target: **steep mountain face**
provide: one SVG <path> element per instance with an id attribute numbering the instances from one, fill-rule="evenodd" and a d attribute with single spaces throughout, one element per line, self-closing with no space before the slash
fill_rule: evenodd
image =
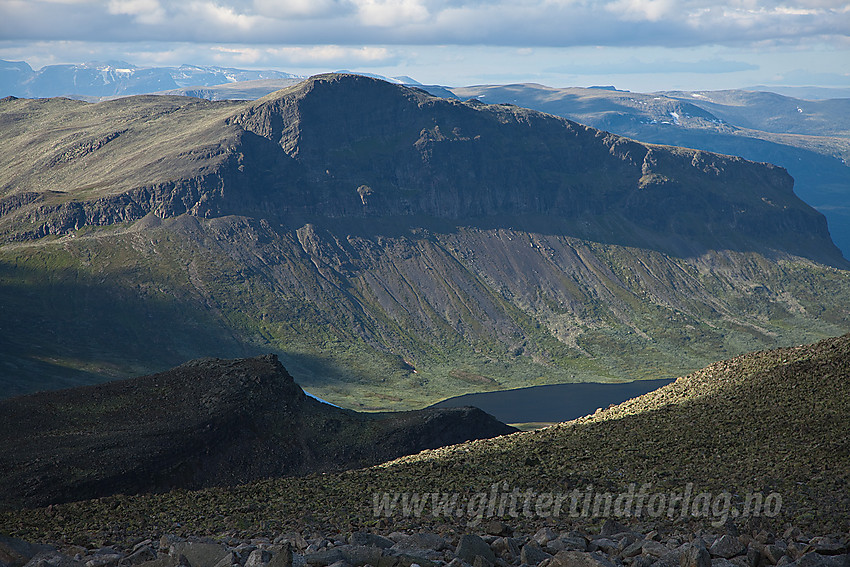
<path id="1" fill-rule="evenodd" d="M 66 115 L 77 132 L 66 136 L 67 149 L 56 156 L 54 139 L 32 139 L 33 128 L 25 127 L 6 144 L 25 144 L 37 155 L 49 151 L 48 163 L 37 161 L 21 168 L 6 158 L 6 182 L 1 188 L 8 209 L 25 200 L 45 199 L 32 190 L 45 187 L 64 190 L 69 199 L 43 216 L 53 217 L 36 235 L 60 233 L 89 224 L 106 224 L 140 217 L 152 211 L 162 218 L 185 212 L 204 217 L 238 214 L 276 218 L 355 218 L 423 215 L 436 218 L 459 219 L 543 213 L 566 220 L 626 226 L 636 235 L 623 244 L 646 245 L 649 238 L 662 239 L 678 252 L 723 248 L 765 251 L 773 249 L 832 263 L 844 263 L 829 237 L 823 218 L 793 195 L 793 181 L 782 169 L 725 156 L 641 144 L 557 118 L 514 107 L 476 105 L 434 98 L 423 92 L 360 76 L 335 75 L 319 77 L 261 100 L 240 111 L 228 106 L 166 99 L 117 101 L 97 110 L 116 121 L 129 118 L 136 127 L 85 136 L 92 108 L 68 103 L 37 108 L 39 101 L 6 100 L 5 122 L 20 128 L 25 117 Z M 114 159 L 134 149 L 133 166 L 117 168 Z M 97 201 L 82 193 L 93 190 L 104 195 Z M 166 129 L 172 133 L 166 145 L 160 141 Z M 26 218 L 37 224 L 40 214 Z"/>
<path id="2" fill-rule="evenodd" d="M 337 408 L 307 397 L 273 354 L 256 358 L 232 360 L 208 359 L 193 361 L 163 373 L 101 385 L 32 395 L 0 401 L 0 437 L 6 449 L 0 457 L 0 507 L 36 506 L 115 494 L 239 484 L 262 478 L 362 467 L 427 449 L 516 431 L 474 407 L 381 414 L 364 414 Z"/>
<path id="3" fill-rule="evenodd" d="M 781 168 L 699 151 L 642 144 L 565 120 L 516 107 L 437 99 L 419 91 L 359 76 L 328 74 L 253 102 L 212 102 L 182 97 L 133 97 L 93 105 L 75 101 L 6 99 L 0 105 L 0 125 L 7 134 L 0 142 L 0 286 L 7 392 L 20 392 L 157 370 L 203 354 L 238 356 L 272 350 L 320 396 L 351 407 L 412 407 L 470 391 L 572 381 L 674 376 L 730 354 L 837 334 L 850 327 L 850 282 L 845 261 L 830 240 L 823 217 L 794 196 L 791 178 Z"/>
<path id="4" fill-rule="evenodd" d="M 556 115 L 646 142 L 674 145 L 739 156 L 752 160 L 776 164 L 786 168 L 795 180 L 795 192 L 828 218 L 833 239 L 846 255 L 850 255 L 850 202 L 845 189 L 850 183 L 850 168 L 846 165 L 850 157 L 850 99 L 813 101 L 796 99 L 768 92 L 726 91 L 673 92 L 646 94 L 612 90 L 575 88 L 553 88 L 535 84 L 514 84 L 453 88 L 453 92 L 461 98 L 475 97 L 487 103 L 511 103 Z"/>

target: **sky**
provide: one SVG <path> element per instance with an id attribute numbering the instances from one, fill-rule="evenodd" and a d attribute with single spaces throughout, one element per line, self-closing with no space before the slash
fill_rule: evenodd
<path id="1" fill-rule="evenodd" d="M 247 0 L 0 0 L 0 59 L 28 62 L 35 69 L 50 64 L 121 60 L 140 66 L 214 65 L 252 69 L 274 69 L 302 75 L 345 69 L 391 76 L 409 76 L 422 83 L 453 86 L 534 82 L 556 87 L 606 85 L 634 91 L 723 89 L 762 85 L 850 87 L 850 2 L 846 0 Z"/>

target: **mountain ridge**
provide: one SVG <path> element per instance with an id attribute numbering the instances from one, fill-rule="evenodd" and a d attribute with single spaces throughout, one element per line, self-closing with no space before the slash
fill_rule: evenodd
<path id="1" fill-rule="evenodd" d="M 475 408 L 368 414 L 337 408 L 307 396 L 273 354 L 235 360 L 203 359 L 192 361 L 162 373 L 92 386 L 34 394 L 0 401 L 0 438 L 9 449 L 0 458 L 0 507 L 29 507 L 120 494 L 233 485 L 269 477 L 306 474 L 366 466 L 408 453 L 485 436 L 501 435 L 517 431 Z"/>
<path id="2" fill-rule="evenodd" d="M 646 145 L 556 118 L 513 107 L 485 106 L 433 98 L 424 92 L 354 75 L 324 75 L 266 97 L 227 117 L 234 103 L 183 102 L 176 99 L 134 99 L 149 104 L 148 113 L 164 113 L 154 121 L 173 128 L 175 120 L 191 121 L 198 113 L 212 120 L 187 130 L 186 139 L 153 162 L 140 154 L 132 177 L 124 173 L 130 192 L 111 191 L 96 201 L 74 197 L 55 208 L 58 219 L 35 234 L 61 233 L 81 226 L 135 220 L 152 211 L 163 217 L 187 212 L 199 216 L 231 214 L 311 215 L 315 217 L 417 215 L 456 218 L 548 212 L 572 218 L 616 214 L 628 222 L 712 248 L 730 246 L 710 240 L 731 227 L 737 235 L 775 243 L 785 251 L 845 266 L 845 261 L 830 240 L 824 219 L 792 194 L 793 181 L 783 170 L 764 164 L 757 166 L 740 159 L 701 152 Z M 89 171 L 100 150 L 133 133 L 113 131 L 88 142 L 79 142 L 51 161 L 66 160 L 72 169 L 79 153 Z M 11 197 L 8 184 L 1 186 L 6 210 L 39 197 L 26 190 L 27 181 L 18 177 Z M 536 131 L 523 148 L 494 144 L 499 135 L 519 136 L 529 127 Z M 44 183 L 43 164 L 31 166 L 32 184 Z M 764 195 L 734 191 L 737 186 L 758 186 Z M 108 186 L 114 182 L 100 175 L 90 185 Z M 358 99 L 355 105 L 338 103 L 341 94 Z M 129 102 L 110 103 L 120 114 Z M 334 162 L 335 172 L 322 166 Z M 677 216 L 664 219 L 667 210 Z M 772 233 L 758 234 L 769 226 Z M 454 175 L 465 168 L 466 176 Z"/>

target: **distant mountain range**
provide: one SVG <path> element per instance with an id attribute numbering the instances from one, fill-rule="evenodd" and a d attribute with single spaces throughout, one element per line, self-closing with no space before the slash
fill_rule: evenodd
<path id="1" fill-rule="evenodd" d="M 548 114 L 509 105 L 433 97 L 423 90 L 354 75 L 329 73 L 253 101 L 214 101 L 178 96 L 128 97 L 96 104 L 64 99 L 3 99 L 0 105 L 0 341 L 1 391 L 12 394 L 159 371 L 199 356 L 235 357 L 273 351 L 312 393 L 344 407 L 369 409 L 421 407 L 452 395 L 549 383 L 674 377 L 724 357 L 767 346 L 794 344 L 850 330 L 850 271 L 830 238 L 824 217 L 793 194 L 793 180 L 782 168 L 702 151 L 641 143 Z M 674 100 L 682 123 L 698 112 Z M 711 122 L 706 110 L 692 120 Z"/>
<path id="2" fill-rule="evenodd" d="M 183 65 L 176 67 L 139 68 L 132 64 L 122 61 L 91 62 L 80 64 L 49 65 L 35 71 L 26 62 L 0 61 L 0 96 L 34 97 L 38 98 L 64 96 L 75 98 L 127 96 L 192 86 L 207 86 L 258 80 L 302 78 L 292 74 L 273 70 L 255 71 L 212 66 Z"/>
<path id="3" fill-rule="evenodd" d="M 255 99 L 300 81 L 306 77 L 276 70 L 249 70 L 216 66 L 182 65 L 178 67 L 139 67 L 124 61 L 97 61 L 78 64 L 52 64 L 35 71 L 27 62 L 0 60 L 0 97 L 7 96 L 42 98 L 62 96 L 92 101 L 117 97 L 151 93 L 178 94 L 213 99 L 240 98 L 244 94 L 237 89 L 228 89 L 229 85 L 236 83 L 255 83 L 252 87 L 262 89 L 261 85 L 270 88 L 261 93 L 253 91 L 246 98 Z M 419 85 L 415 80 L 407 76 L 391 78 L 369 73 L 363 75 L 400 84 Z M 217 87 L 208 91 L 199 87 Z M 343 69 L 340 73 L 350 72 Z"/>

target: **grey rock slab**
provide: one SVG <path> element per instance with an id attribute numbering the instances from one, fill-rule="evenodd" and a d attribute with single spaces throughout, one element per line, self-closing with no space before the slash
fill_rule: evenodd
<path id="1" fill-rule="evenodd" d="M 353 532 L 349 538 L 349 543 L 353 545 L 370 546 L 377 547 L 383 549 L 392 547 L 396 542 L 388 538 L 367 532 Z"/>
<path id="2" fill-rule="evenodd" d="M 293 563 L 293 554 L 291 545 L 287 542 L 281 546 L 281 550 L 274 554 L 272 558 L 268 563 L 268 567 L 292 567 Z"/>
<path id="3" fill-rule="evenodd" d="M 232 551 L 228 551 L 219 561 L 214 567 L 230 567 L 235 564 L 240 564 L 239 559 L 236 553 Z"/>
<path id="4" fill-rule="evenodd" d="M 442 537 L 436 534 L 426 532 L 424 533 L 417 533 L 409 535 L 405 534 L 401 537 L 393 538 L 396 542 L 391 548 L 395 550 L 412 550 L 416 549 L 423 550 L 431 550 L 440 551 L 446 549 L 450 549 L 448 542 Z"/>
<path id="5" fill-rule="evenodd" d="M 713 558 L 711 563 L 712 567 L 736 567 L 734 563 L 728 559 L 720 557 L 715 557 L 717 558 Z"/>
<path id="6" fill-rule="evenodd" d="M 825 555 L 814 552 L 807 552 L 792 564 L 796 567 L 846 567 L 850 566 L 850 555 Z"/>
<path id="7" fill-rule="evenodd" d="M 569 551 L 581 551 L 583 552 L 588 550 L 588 544 L 586 539 L 580 536 L 574 535 L 563 536 L 563 535 L 556 540 L 564 543 L 564 550 Z"/>
<path id="8" fill-rule="evenodd" d="M 615 567 L 615 564 L 609 559 L 599 552 L 592 553 L 575 551 L 561 551 L 553 557 L 550 563 L 550 567 Z"/>
<path id="9" fill-rule="evenodd" d="M 544 560 L 549 559 L 552 555 L 544 551 L 536 541 L 532 540 L 523 546 L 520 555 L 521 562 L 530 566 L 536 566 Z"/>
<path id="10" fill-rule="evenodd" d="M 82 567 L 83 563 L 62 553 L 54 550 L 39 553 L 32 557 L 25 565 L 25 567 Z"/>
<path id="11" fill-rule="evenodd" d="M 0 563 L 6 564 L 10 567 L 20 567 L 24 565 L 39 553 L 45 553 L 56 549 L 52 546 L 46 545 L 31 544 L 23 540 L 6 536 L 0 535 Z"/>
<path id="12" fill-rule="evenodd" d="M 251 552 L 245 562 L 245 567 L 260 567 L 265 565 L 268 563 L 272 556 L 270 552 L 265 550 L 260 549 L 256 549 Z"/>
<path id="13" fill-rule="evenodd" d="M 809 543 L 813 551 L 822 555 L 837 555 L 842 554 L 847 551 L 847 547 L 841 544 L 841 543 L 830 540 L 830 538 L 822 537 L 815 537 L 810 540 Z"/>
<path id="14" fill-rule="evenodd" d="M 96 553 L 96 554 L 87 559 L 85 563 L 85 567 L 116 567 L 118 563 L 123 557 L 123 555 L 119 553 Z"/>
<path id="15" fill-rule="evenodd" d="M 372 546 L 348 545 L 344 545 L 339 547 L 327 548 L 304 556 L 305 562 L 310 565 L 327 566 L 342 560 L 354 566 L 367 565 L 378 565 L 383 553 L 380 548 Z"/>
<path id="16" fill-rule="evenodd" d="M 130 555 L 122 559 L 119 563 L 122 565 L 137 565 L 157 559 L 157 554 L 149 544 L 139 546 L 136 546 Z"/>
<path id="17" fill-rule="evenodd" d="M 604 523 L 599 534 L 605 537 L 609 537 L 613 536 L 617 534 L 621 534 L 632 531 L 628 527 L 613 519 L 609 518 Z"/>
<path id="18" fill-rule="evenodd" d="M 338 561 L 346 559 L 344 558 L 341 546 L 336 548 L 324 549 L 304 554 L 304 560 L 307 565 L 317 565 L 322 567 L 330 565 Z"/>
<path id="19" fill-rule="evenodd" d="M 494 565 L 496 558 L 494 552 L 490 547 L 480 536 L 473 534 L 467 534 L 462 536 L 455 551 L 455 555 L 468 563 L 473 564 L 475 557 L 479 555 Z"/>
<path id="20" fill-rule="evenodd" d="M 228 553 L 222 545 L 210 543 L 182 542 L 178 542 L 172 544 L 169 548 L 169 555 L 178 559 L 181 555 L 185 557 L 191 567 L 213 567 Z"/>
<path id="21" fill-rule="evenodd" d="M 159 554 L 156 559 L 142 563 L 141 563 L 139 567 L 175 567 L 177 564 L 177 558 L 172 557 L 166 554 Z"/>
<path id="22" fill-rule="evenodd" d="M 777 565 L 781 558 L 786 555 L 787 547 L 786 545 L 780 545 L 778 541 L 777 543 L 766 545 L 762 547 L 762 555 L 773 565 Z"/>
<path id="23" fill-rule="evenodd" d="M 490 546 L 497 558 L 502 558 L 512 563 L 520 554 L 520 550 L 512 538 L 500 537 L 491 544 Z"/>
<path id="24" fill-rule="evenodd" d="M 658 559 L 653 565 L 656 567 L 679 567 L 681 559 L 682 552 L 678 549 L 674 550 L 669 550 L 668 548 L 668 552 L 660 557 Z"/>
<path id="25" fill-rule="evenodd" d="M 652 540 L 644 541 L 641 547 L 644 554 L 650 555 L 656 557 L 660 557 L 665 555 L 670 552 L 670 549 L 665 545 L 660 542 Z"/>
<path id="26" fill-rule="evenodd" d="M 513 534 L 513 529 L 503 521 L 494 519 L 487 522 L 484 527 L 484 532 L 491 535 L 507 537 Z"/>
<path id="27" fill-rule="evenodd" d="M 683 551 L 680 556 L 680 567 L 712 567 L 712 560 L 710 554 L 703 544 L 700 541 L 700 543 L 688 545 Z"/>
<path id="28" fill-rule="evenodd" d="M 592 551 L 601 550 L 607 554 L 614 555 L 620 552 L 619 542 L 606 537 L 602 537 L 593 540 L 588 547 L 588 551 Z"/>
<path id="29" fill-rule="evenodd" d="M 746 555 L 748 567 L 758 567 L 759 563 L 761 559 L 761 550 L 762 546 L 756 542 L 750 542 L 747 548 Z"/>
<path id="30" fill-rule="evenodd" d="M 395 561 L 394 565 L 397 567 L 410 567 L 413 565 L 418 565 L 421 567 L 437 567 L 438 563 L 426 558 L 405 554 L 401 554 L 391 558 Z M 382 562 L 386 557 L 386 556 L 381 558 Z M 380 561 L 378 565 L 380 566 Z"/>
<path id="31" fill-rule="evenodd" d="M 747 549 L 736 536 L 735 538 L 727 533 L 716 540 L 709 549 L 711 556 L 728 559 L 732 557 L 746 553 Z"/>
<path id="32" fill-rule="evenodd" d="M 380 548 L 373 546 L 350 545 L 341 547 L 345 560 L 353 566 L 372 565 L 376 565 L 381 557 L 382 553 Z"/>
<path id="33" fill-rule="evenodd" d="M 558 538 L 559 534 L 549 527 L 543 527 L 536 532 L 532 538 L 536 542 L 540 545 L 544 545 L 548 542 Z"/>
<path id="34" fill-rule="evenodd" d="M 644 540 L 637 540 L 624 548 L 620 555 L 624 558 L 634 557 L 642 553 L 642 548 L 646 541 Z"/>

